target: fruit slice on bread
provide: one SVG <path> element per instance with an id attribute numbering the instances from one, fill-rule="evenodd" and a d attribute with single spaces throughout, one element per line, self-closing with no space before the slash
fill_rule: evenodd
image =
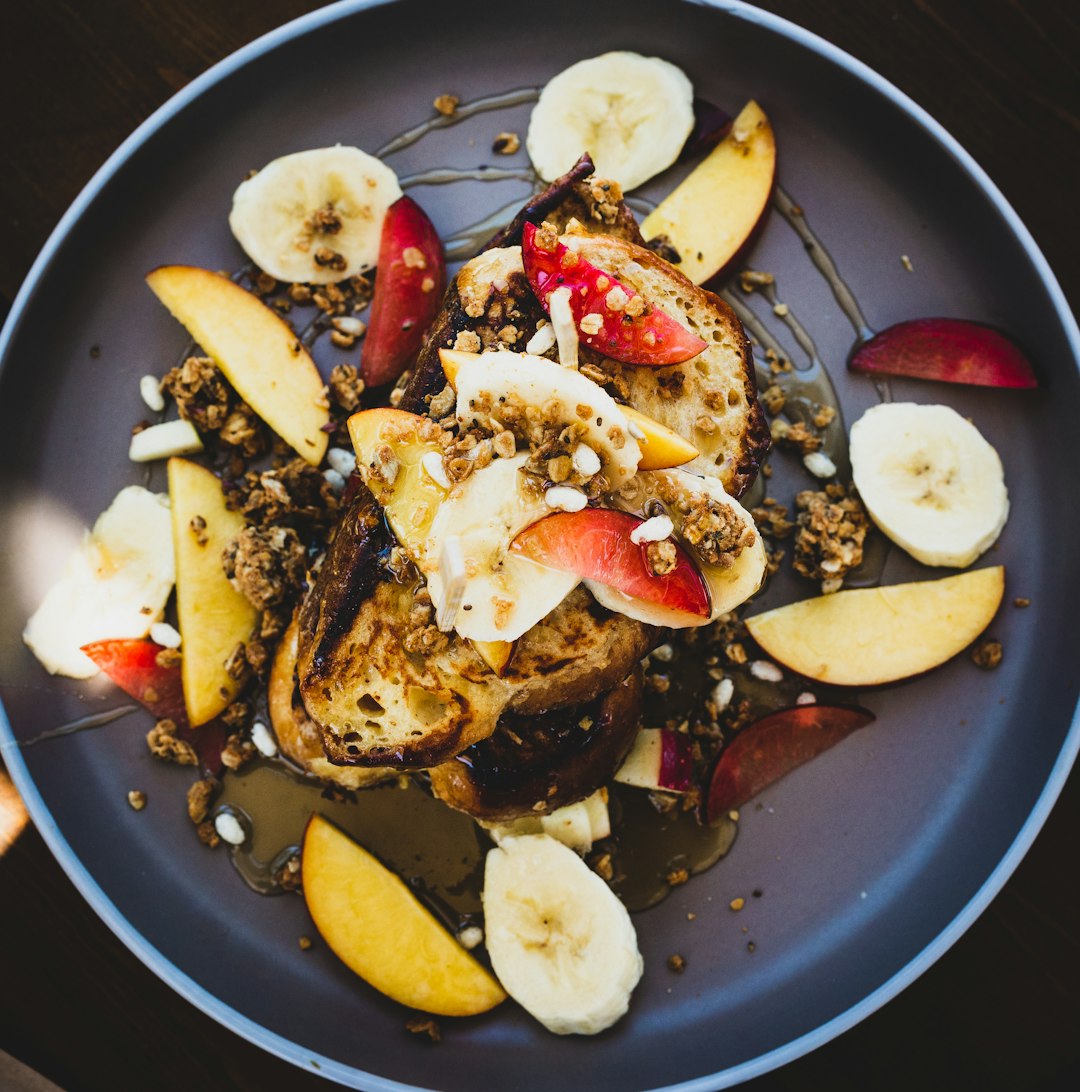
<path id="1" fill-rule="evenodd" d="M 698 455 L 697 449 L 682 436 L 630 406 L 618 405 L 617 410 L 625 419 L 630 433 L 636 440 L 641 454 L 637 469 L 660 469 L 681 465 L 691 461 Z M 439 355 L 448 382 L 456 388 L 463 370 L 481 366 L 481 362 L 490 362 L 489 366 L 497 368 L 511 356 L 516 354 L 487 352 L 482 354 L 453 350 L 441 349 Z M 521 353 L 523 360 L 534 362 L 546 372 L 552 361 Z"/>
<path id="2" fill-rule="evenodd" d="M 560 290 L 567 290 L 569 308 L 581 341 L 612 359 L 634 364 L 656 366 L 682 363 L 700 354 L 707 344 L 660 308 L 653 306 L 632 287 L 592 264 L 556 237 L 554 232 L 528 223 L 523 228 L 522 257 L 524 270 L 535 295 L 550 314 L 553 294 Z"/>

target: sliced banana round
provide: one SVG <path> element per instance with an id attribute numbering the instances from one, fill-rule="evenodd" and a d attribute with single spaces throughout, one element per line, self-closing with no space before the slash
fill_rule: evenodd
<path id="1" fill-rule="evenodd" d="M 571 849 L 545 834 L 505 838 L 487 854 L 483 898 L 487 950 L 496 974 L 507 993 L 548 1029 L 557 1034 L 595 1034 L 611 1026 L 626 1013 L 632 992 L 644 971 L 635 931 L 626 908 L 597 874 Z"/>
<path id="2" fill-rule="evenodd" d="M 591 153 L 598 177 L 614 179 L 625 189 L 633 189 L 670 166 L 678 156 L 694 125 L 693 86 L 681 69 L 662 59 L 618 50 L 577 62 L 554 77 L 544 88 L 532 113 L 527 138 L 527 149 L 539 176 L 550 182 L 568 170 L 585 151 Z"/>
<path id="3" fill-rule="evenodd" d="M 926 566 L 967 567 L 995 542 L 1008 519 L 1009 503 L 1000 457 L 972 423 L 947 406 L 888 402 L 871 408 L 850 428 L 850 454 L 854 482 L 867 509 L 876 524 L 887 536 Z"/>
<path id="4" fill-rule="evenodd" d="M 460 636 L 478 641 L 514 641 L 555 609 L 579 582 L 574 574 L 550 569 L 508 549 L 519 532 L 552 512 L 539 491 L 534 489 L 521 469 L 529 456 L 523 452 L 509 459 L 497 459 L 453 487 L 439 506 L 429 532 L 421 564 L 428 581 L 428 590 L 437 612 L 441 614 L 450 581 L 442 563 L 447 540 L 456 539 L 465 568 L 464 594 L 451 624 Z"/>
<path id="5" fill-rule="evenodd" d="M 601 459 L 601 470 L 611 488 L 619 488 L 633 476 L 641 459 L 641 448 L 631 433 L 629 421 L 617 403 L 600 387 L 572 368 L 567 368 L 547 358 L 502 351 L 489 351 L 470 361 L 457 372 L 457 418 L 467 428 L 474 425 L 487 428 L 492 420 L 514 432 L 518 439 L 528 441 L 549 425 L 579 425 L 583 431 L 579 439 Z"/>
<path id="6" fill-rule="evenodd" d="M 236 189 L 229 221 L 233 234 L 254 264 L 277 279 L 292 283 L 332 283 L 371 269 L 377 262 L 385 210 L 402 195 L 396 174 L 381 161 L 357 148 L 340 145 L 294 153 L 275 159 Z"/>
<path id="7" fill-rule="evenodd" d="M 678 468 L 640 472 L 614 499 L 621 508 L 639 515 L 654 515 L 658 505 L 671 520 L 675 535 L 691 553 L 709 587 L 711 610 L 709 617 L 699 617 L 627 595 L 611 587 L 587 579 L 584 583 L 602 606 L 650 625 L 677 628 L 705 625 L 737 607 L 757 591 L 764 580 L 767 562 L 763 539 L 756 528 L 752 515 L 734 498 L 728 496 L 718 479 L 704 478 Z"/>

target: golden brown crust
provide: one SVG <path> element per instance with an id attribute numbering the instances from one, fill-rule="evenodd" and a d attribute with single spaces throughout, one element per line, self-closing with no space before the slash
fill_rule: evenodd
<path id="1" fill-rule="evenodd" d="M 373 767 L 339 766 L 329 763 L 323 748 L 321 730 L 308 715 L 301 699 L 296 681 L 296 665 L 298 650 L 298 625 L 295 618 L 287 628 L 277 648 L 268 682 L 267 695 L 270 719 L 281 753 L 313 776 L 349 790 L 355 790 L 375 784 L 397 775 L 394 769 Z"/>
<path id="2" fill-rule="evenodd" d="M 588 797 L 611 778 L 629 750 L 640 725 L 642 697 L 642 676 L 639 664 L 632 673 L 609 692 L 591 703 L 571 706 L 542 716 L 504 716 L 495 734 L 453 760 L 430 770 L 433 793 L 451 806 L 483 820 L 506 821 L 527 815 L 539 816 Z"/>

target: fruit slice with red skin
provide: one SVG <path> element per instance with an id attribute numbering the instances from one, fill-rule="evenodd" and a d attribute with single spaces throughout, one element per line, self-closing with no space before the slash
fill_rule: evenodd
<path id="1" fill-rule="evenodd" d="M 184 702 L 180 663 L 163 667 L 156 661 L 163 647 L 147 639 L 114 639 L 93 642 L 82 647 L 82 651 L 118 686 L 147 709 L 155 718 L 172 720 L 177 726 L 177 736 L 192 745 L 205 772 L 217 776 L 222 768 L 221 755 L 228 734 L 222 723 L 216 719 L 193 730 L 189 725 Z"/>
<path id="2" fill-rule="evenodd" d="M 681 793 L 690 789 L 692 770 L 691 740 L 689 736 L 669 729 L 642 729 L 637 735 L 633 747 L 614 777 L 614 781 L 637 787 Z"/>
<path id="3" fill-rule="evenodd" d="M 410 197 L 402 196 L 389 207 L 383 225 L 373 299 L 361 360 L 362 377 L 369 386 L 382 386 L 397 379 L 418 353 L 424 337 L 441 304 L 446 285 L 446 273 L 443 247 L 435 228 L 423 210 Z"/>
<path id="4" fill-rule="evenodd" d="M 625 312 L 625 304 L 615 309 L 608 302 L 610 293 L 619 288 L 627 301 L 639 296 L 637 292 L 572 252 L 565 244 L 557 241 L 554 250 L 544 249 L 537 241 L 538 228 L 528 223 L 523 229 L 522 253 L 524 268 L 531 287 L 543 307 L 548 311 L 550 296 L 556 289 L 564 286 L 570 289 L 570 308 L 582 342 L 611 358 L 626 363 L 655 366 L 682 363 L 701 353 L 707 345 L 660 309 L 648 306 L 641 315 L 634 317 Z M 596 334 L 582 331 L 582 320 L 589 315 L 598 315 L 603 324 Z"/>
<path id="5" fill-rule="evenodd" d="M 685 550 L 675 542 L 676 562 L 673 570 L 661 576 L 653 573 L 646 559 L 647 543 L 635 544 L 630 539 L 631 532 L 645 521 L 636 516 L 606 509 L 587 508 L 577 512 L 564 512 L 545 517 L 519 533 L 510 548 L 541 564 L 609 585 L 629 596 L 657 603 L 685 613 L 707 617 L 711 611 L 705 581 Z"/>
<path id="6" fill-rule="evenodd" d="M 157 658 L 164 648 L 148 639 L 113 639 L 93 642 L 82 647 L 82 651 L 116 684 L 158 718 L 169 718 L 178 724 L 187 723 L 179 662 L 166 667 L 158 665 Z"/>
<path id="7" fill-rule="evenodd" d="M 1035 388 L 1038 384 L 1032 366 L 1016 344 L 998 330 L 984 324 L 949 318 L 925 318 L 899 323 L 879 333 L 855 350 L 849 362 L 849 368 L 857 372 L 900 376 L 953 383 L 1005 388 Z"/>
<path id="8" fill-rule="evenodd" d="M 709 822 L 714 822 L 751 799 L 768 786 L 792 770 L 816 757 L 875 719 L 874 714 L 862 707 L 809 704 L 784 709 L 767 715 L 743 730 L 722 753 L 711 775 L 706 804 L 706 817 Z"/>

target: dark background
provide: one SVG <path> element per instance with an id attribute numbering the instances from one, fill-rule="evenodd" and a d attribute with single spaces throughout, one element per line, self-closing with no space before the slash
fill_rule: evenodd
<path id="1" fill-rule="evenodd" d="M 986 913 L 941 961 L 885 1008 L 821 1050 L 746 1086 L 757 1092 L 892 1090 L 953 1088 L 1061 1090 L 1080 1087 L 1080 891 L 1077 846 L 1080 788 L 1075 773 L 1032 851 Z M 157 106 L 210 65 L 265 31 L 320 5 L 299 0 L 22 0 L 4 0 L 0 14 L 0 318 L 6 312 L 30 264 L 60 215 L 108 154 Z M 845 49 L 890 79 L 945 126 L 989 173 L 1033 233 L 1074 307 L 1080 299 L 1076 203 L 1080 153 L 1080 6 L 1070 2 L 892 0 L 772 0 L 759 6 L 793 20 Z M 327 1084 L 262 1052 L 204 1016 L 161 983 L 122 946 L 82 901 L 31 827 L 0 860 L 0 1047 L 67 1089 L 321 1090 Z"/>

